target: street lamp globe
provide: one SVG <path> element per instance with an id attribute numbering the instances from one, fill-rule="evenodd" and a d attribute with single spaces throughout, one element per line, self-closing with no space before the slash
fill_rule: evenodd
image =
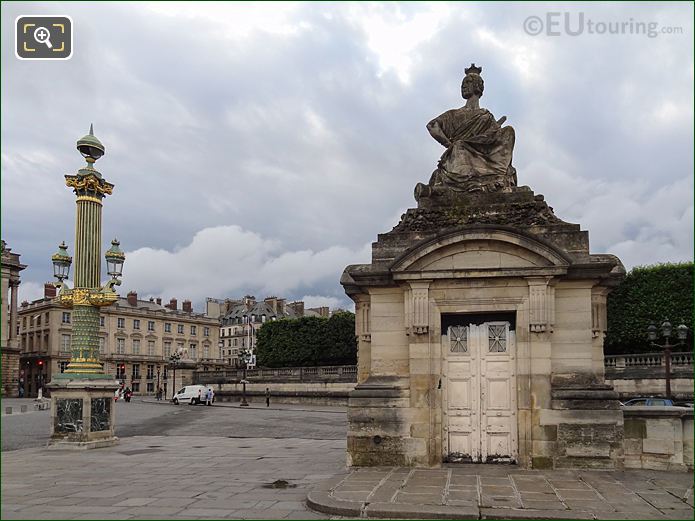
<path id="1" fill-rule="evenodd" d="M 683 324 L 681 324 L 676 328 L 677 330 L 677 336 L 678 340 L 683 341 L 685 341 L 687 338 L 689 328 Z"/>
<path id="2" fill-rule="evenodd" d="M 672 325 L 669 321 L 668 319 L 665 319 L 661 326 L 663 338 L 670 338 L 672 334 L 672 329 L 673 329 Z"/>
<path id="3" fill-rule="evenodd" d="M 104 155 L 105 151 L 105 148 L 98 138 L 95 137 L 93 133 L 93 125 L 90 125 L 90 129 L 89 133 L 77 141 L 77 149 L 87 161 L 90 164 L 94 162 Z"/>
<path id="4" fill-rule="evenodd" d="M 116 279 L 122 275 L 122 269 L 126 255 L 119 249 L 120 242 L 115 238 L 111 243 L 111 247 L 105 254 L 107 265 L 107 273 L 114 279 Z"/>
<path id="5" fill-rule="evenodd" d="M 54 269 L 54 277 L 58 279 L 61 284 L 64 280 L 68 278 L 70 268 L 72 261 L 72 257 L 69 256 L 67 250 L 67 245 L 63 241 L 59 246 L 58 251 L 51 257 Z"/>
<path id="6" fill-rule="evenodd" d="M 652 323 L 647 327 L 648 340 L 654 342 L 657 338 L 657 327 Z"/>

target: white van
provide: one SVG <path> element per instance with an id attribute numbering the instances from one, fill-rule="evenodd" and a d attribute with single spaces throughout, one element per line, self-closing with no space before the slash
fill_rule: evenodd
<path id="1" fill-rule="evenodd" d="M 180 403 L 188 403 L 192 405 L 203 403 L 205 403 L 205 396 L 207 387 L 203 385 L 189 385 L 180 389 L 173 398 L 172 402 L 177 405 Z"/>

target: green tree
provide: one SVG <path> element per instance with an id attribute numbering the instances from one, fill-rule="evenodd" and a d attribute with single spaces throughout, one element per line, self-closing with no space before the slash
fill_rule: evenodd
<path id="1" fill-rule="evenodd" d="M 267 322 L 258 330 L 256 352 L 258 365 L 265 367 L 292 367 L 326 365 L 347 365 L 356 363 L 357 343 L 356 344 L 354 313 L 339 312 L 328 318 L 306 317 Z"/>
<path id="2" fill-rule="evenodd" d="M 664 318 L 668 318 L 674 327 L 683 323 L 691 329 L 686 350 L 692 349 L 693 301 L 693 262 L 686 263 L 662 264 L 633 268 L 619 286 L 609 294 L 607 302 L 608 309 L 607 334 L 604 345 L 606 354 L 637 353 L 655 350 L 649 344 L 646 334 L 646 328 L 651 322 L 659 326 Z"/>

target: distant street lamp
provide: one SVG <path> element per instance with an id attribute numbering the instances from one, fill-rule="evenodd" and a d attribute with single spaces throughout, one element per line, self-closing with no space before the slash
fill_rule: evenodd
<path id="1" fill-rule="evenodd" d="M 672 336 L 673 328 L 667 317 L 661 325 L 661 333 L 664 340 L 664 344 L 659 344 L 655 343 L 657 336 L 657 327 L 653 323 L 649 325 L 647 329 L 648 337 L 651 346 L 664 349 L 666 380 L 666 398 L 671 400 L 671 348 L 677 346 L 684 345 L 687 338 L 689 328 L 683 324 L 679 325 L 676 329 L 677 337 L 679 341 L 675 344 L 670 344 L 669 340 Z"/>
<path id="2" fill-rule="evenodd" d="M 155 391 L 156 395 L 159 395 L 160 385 L 160 368 L 161 367 L 157 366 L 157 386 Z"/>
<path id="3" fill-rule="evenodd" d="M 176 368 L 179 363 L 181 358 L 181 353 L 176 352 L 169 357 L 169 363 L 172 367 L 173 371 L 172 394 L 172 401 L 176 393 L 176 384 L 175 380 L 176 372 Z"/>
<path id="4" fill-rule="evenodd" d="M 240 355 L 243 365 L 242 391 L 242 398 L 239 406 L 245 407 L 249 405 L 246 399 L 247 370 L 248 364 L 251 358 L 251 354 L 249 350 L 244 347 L 241 351 Z"/>

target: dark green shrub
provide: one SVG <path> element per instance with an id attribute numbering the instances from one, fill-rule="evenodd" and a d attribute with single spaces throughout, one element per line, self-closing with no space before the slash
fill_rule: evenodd
<path id="1" fill-rule="evenodd" d="M 258 365 L 264 367 L 293 367 L 327 365 L 347 365 L 356 364 L 357 349 L 354 314 L 349 312 L 337 312 L 329 318 L 307 317 L 296 319 L 285 319 L 266 323 L 258 330 L 256 352 Z"/>
<path id="2" fill-rule="evenodd" d="M 607 334 L 604 345 L 605 354 L 636 353 L 654 351 L 647 340 L 646 329 L 651 322 L 659 326 L 667 317 L 674 327 L 674 338 L 676 326 L 683 323 L 691 329 L 686 347 L 677 348 L 684 350 L 692 350 L 693 300 L 693 262 L 672 264 L 662 264 L 633 268 L 618 288 L 609 294 L 608 302 Z M 656 341 L 661 343 L 663 338 Z"/>

